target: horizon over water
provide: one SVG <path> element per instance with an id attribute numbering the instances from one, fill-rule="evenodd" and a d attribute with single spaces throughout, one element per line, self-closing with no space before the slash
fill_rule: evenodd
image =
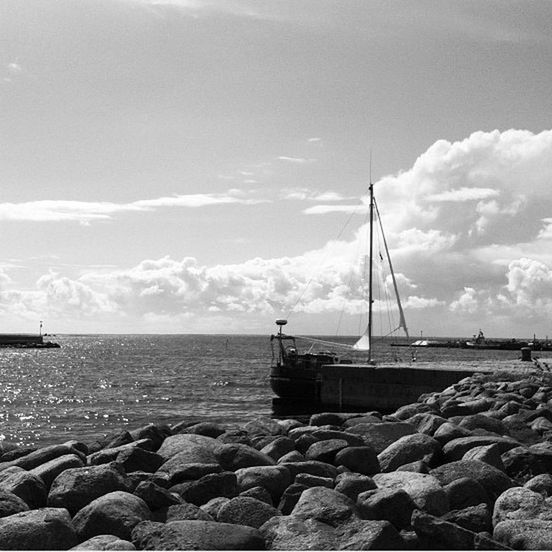
<path id="1" fill-rule="evenodd" d="M 258 415 L 271 416 L 273 395 L 268 382 L 271 355 L 269 335 L 212 334 L 57 334 L 47 336 L 61 345 L 60 349 L 0 349 L 0 395 L 3 407 L 0 413 L 0 440 L 23 444 L 47 445 L 75 439 L 88 443 L 151 423 L 174 424 L 183 420 L 192 422 L 205 420 L 238 424 Z M 519 358 L 517 351 L 475 351 L 463 349 L 417 349 L 418 361 L 453 361 L 473 363 L 486 362 L 499 363 Z M 405 361 L 409 354 L 407 350 L 389 346 L 392 340 L 375 341 L 375 355 L 381 354 L 382 360 L 389 360 L 399 356 Z M 352 343 L 357 337 L 338 337 L 339 342 Z"/>

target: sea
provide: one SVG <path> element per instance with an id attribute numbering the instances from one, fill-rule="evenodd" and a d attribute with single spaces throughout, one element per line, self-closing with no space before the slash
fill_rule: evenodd
<path id="1" fill-rule="evenodd" d="M 60 349 L 0 349 L 0 440 L 25 445 L 43 446 L 75 439 L 89 443 L 152 423 L 173 424 L 180 422 L 213 421 L 231 424 L 243 423 L 257 416 L 273 416 L 272 395 L 268 378 L 272 356 L 269 336 L 249 335 L 62 335 L 48 338 L 60 344 Z M 451 348 L 418 348 L 414 351 L 418 361 L 457 362 L 466 365 L 476 366 L 482 363 L 500 366 L 519 359 L 519 351 L 479 351 Z M 411 360 L 412 348 L 391 346 L 391 340 L 376 340 L 374 355 L 389 360 Z M 338 338 L 342 342 L 353 343 L 356 338 Z"/>

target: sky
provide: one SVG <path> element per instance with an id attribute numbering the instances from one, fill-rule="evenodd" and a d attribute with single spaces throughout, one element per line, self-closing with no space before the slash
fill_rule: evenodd
<path id="1" fill-rule="evenodd" d="M 0 332 L 36 332 L 42 319 L 46 333 L 272 333 L 276 318 L 287 317 L 290 333 L 361 334 L 366 305 L 364 285 L 367 193 L 372 179 L 410 334 L 469 337 L 482 328 L 488 336 L 552 336 L 552 3 L 545 1 L 426 1 L 398 2 L 371 0 L 2 0 L 0 10 Z M 386 276 L 373 307 L 379 314 L 387 304 L 392 282 Z"/>

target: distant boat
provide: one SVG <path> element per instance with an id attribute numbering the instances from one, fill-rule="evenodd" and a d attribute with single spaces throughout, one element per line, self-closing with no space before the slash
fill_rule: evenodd
<path id="1" fill-rule="evenodd" d="M 350 359 L 342 359 L 333 351 L 345 345 L 324 340 L 307 338 L 313 345 L 306 351 L 300 352 L 296 343 L 299 337 L 283 334 L 283 328 L 288 322 L 284 319 L 276 320 L 279 332 L 271 336 L 272 358 L 270 377 L 271 388 L 279 398 L 275 404 L 286 402 L 290 409 L 297 408 L 308 403 L 326 408 L 343 409 L 372 409 L 392 411 L 400 406 L 414 401 L 423 393 L 441 390 L 474 373 L 475 369 L 447 369 L 434 365 L 415 363 L 377 364 L 373 357 L 372 313 L 373 307 L 373 254 L 374 214 L 377 216 L 394 289 L 399 316 L 399 329 L 403 330 L 408 341 L 408 331 L 388 248 L 374 195 L 373 185 L 370 181 L 369 192 L 370 201 L 369 210 L 370 220 L 368 306 L 368 321 L 366 329 L 354 345 L 348 346 L 349 352 L 364 353 L 367 358 L 362 362 L 355 362 Z"/>
<path id="2" fill-rule="evenodd" d="M 473 349 L 502 350 L 520 350 L 521 348 L 528 347 L 529 343 L 526 341 L 520 340 L 513 338 L 509 340 L 501 339 L 487 339 L 484 335 L 483 331 L 480 328 L 478 335 L 472 340 L 465 341 L 465 347 Z"/>

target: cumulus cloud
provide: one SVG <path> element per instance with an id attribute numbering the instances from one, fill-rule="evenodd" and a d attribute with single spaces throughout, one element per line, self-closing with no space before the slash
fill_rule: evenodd
<path id="1" fill-rule="evenodd" d="M 251 205 L 265 202 L 266 200 L 242 197 L 240 190 L 232 190 L 227 194 L 194 194 L 170 196 L 136 201 L 128 203 L 98 202 L 90 202 L 63 200 L 42 200 L 18 203 L 0 203 L 0 221 L 62 222 L 67 221 L 74 221 L 86 224 L 95 221 L 112 219 L 115 214 L 127 212 L 151 211 L 163 208 L 195 208 L 226 204 L 236 204 Z"/>
<path id="2" fill-rule="evenodd" d="M 279 156 L 278 159 L 279 160 L 291 163 L 300 164 L 304 164 L 311 163 L 317 160 L 314 160 L 316 159 L 297 157 L 283 156 Z"/>

